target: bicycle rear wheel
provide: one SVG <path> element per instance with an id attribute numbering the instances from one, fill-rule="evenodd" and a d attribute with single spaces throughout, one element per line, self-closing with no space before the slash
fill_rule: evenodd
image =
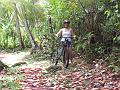
<path id="1" fill-rule="evenodd" d="M 69 63 L 69 55 L 68 48 L 66 47 L 64 47 L 63 54 L 63 65 L 66 69 L 68 67 Z"/>

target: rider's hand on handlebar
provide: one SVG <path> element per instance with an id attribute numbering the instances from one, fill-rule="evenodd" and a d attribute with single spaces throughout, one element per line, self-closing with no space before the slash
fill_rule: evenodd
<path id="1" fill-rule="evenodd" d="M 75 35 L 72 37 L 75 38 L 77 36 Z"/>
<path id="2" fill-rule="evenodd" d="M 57 37 L 59 37 L 59 35 L 57 34 L 54 35 Z"/>

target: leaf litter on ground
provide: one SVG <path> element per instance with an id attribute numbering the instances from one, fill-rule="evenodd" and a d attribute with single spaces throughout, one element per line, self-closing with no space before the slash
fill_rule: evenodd
<path id="1" fill-rule="evenodd" d="M 110 72 L 112 71 L 103 65 L 99 65 L 101 64 L 97 63 L 93 66 L 89 65 L 90 64 L 85 64 L 85 63 L 78 59 L 79 62 L 74 62 L 74 64 L 70 64 L 68 68 L 66 69 L 62 68 L 62 66 L 54 66 L 52 68 L 49 62 L 49 61 L 44 60 L 40 61 L 38 61 L 35 63 L 32 62 L 31 65 L 21 65 L 18 70 L 19 70 L 19 74 L 23 74 L 24 75 L 24 79 L 22 80 L 16 80 L 16 83 L 20 84 L 22 86 L 21 89 L 22 90 L 120 90 L 120 73 L 116 73 Z M 5 73 L 4 72 L 0 72 L 0 75 L 3 75 L 3 77 Z M 33 57 L 32 59 L 34 59 Z"/>
<path id="2" fill-rule="evenodd" d="M 26 68 L 22 70 L 21 68 L 21 72 L 24 74 L 25 74 L 26 77 L 25 77 L 24 81 L 21 81 L 22 86 L 23 86 L 22 90 L 120 90 L 120 75 L 119 73 L 115 73 L 111 72 L 108 68 L 101 65 L 97 64 L 94 65 L 94 68 L 91 68 L 90 65 L 84 64 L 85 63 L 80 64 L 76 64 L 76 62 L 74 65 L 70 65 L 68 68 L 68 69 L 61 68 L 61 66 L 56 67 L 58 66 L 52 67 L 50 66 L 43 70 L 43 69 L 39 67 L 40 68 Z M 50 73 L 51 72 L 53 73 Z"/>

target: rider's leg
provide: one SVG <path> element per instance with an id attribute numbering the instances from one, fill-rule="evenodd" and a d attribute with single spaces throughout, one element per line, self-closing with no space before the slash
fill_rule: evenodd
<path id="1" fill-rule="evenodd" d="M 73 63 L 72 58 L 73 60 L 72 51 L 72 46 L 70 41 L 69 44 L 69 50 L 68 48 L 69 54 L 69 58 L 71 61 L 71 63 Z"/>
<path id="2" fill-rule="evenodd" d="M 73 63 L 72 58 L 73 60 L 72 53 L 72 47 L 69 47 L 69 58 L 71 61 L 71 63 Z"/>

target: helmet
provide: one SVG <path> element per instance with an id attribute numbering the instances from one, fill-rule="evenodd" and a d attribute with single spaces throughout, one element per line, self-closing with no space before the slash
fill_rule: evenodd
<path id="1" fill-rule="evenodd" d="M 68 20 L 64 20 L 64 23 L 66 23 L 70 24 L 70 21 Z"/>

